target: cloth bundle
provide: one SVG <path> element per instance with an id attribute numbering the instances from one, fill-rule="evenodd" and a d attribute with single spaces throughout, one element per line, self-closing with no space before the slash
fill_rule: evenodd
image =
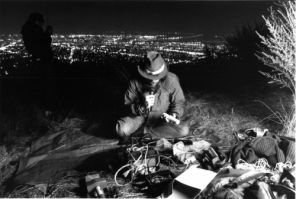
<path id="1" fill-rule="evenodd" d="M 283 163 L 288 162 L 295 163 L 295 142 L 288 140 L 284 138 L 281 138 L 276 135 L 269 133 L 262 137 L 257 137 L 251 140 L 246 140 L 239 143 L 232 149 L 232 158 L 231 156 L 233 166 L 235 166 L 240 158 L 252 164 L 260 158 L 266 158 L 270 165 L 274 167 L 277 163 L 281 162 Z"/>

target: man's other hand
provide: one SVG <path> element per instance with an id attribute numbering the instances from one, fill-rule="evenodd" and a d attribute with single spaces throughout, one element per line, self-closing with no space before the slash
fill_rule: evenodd
<path id="1" fill-rule="evenodd" d="M 174 112 L 172 115 L 166 114 L 168 113 L 164 113 L 163 112 L 162 117 L 167 123 L 173 123 L 179 125 L 180 124 L 180 120 L 176 118 L 178 117 L 177 116 Z"/>

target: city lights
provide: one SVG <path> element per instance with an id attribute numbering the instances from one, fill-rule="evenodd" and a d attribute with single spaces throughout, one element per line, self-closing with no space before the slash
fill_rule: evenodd
<path id="1" fill-rule="evenodd" d="M 170 64 L 189 63 L 194 60 L 203 59 L 204 55 L 205 42 L 200 35 L 195 36 L 181 35 L 168 36 L 161 34 L 99 34 L 95 35 L 85 34 L 70 34 L 66 35 L 56 34 L 52 36 L 52 46 L 54 53 L 54 58 L 60 62 L 64 62 L 70 64 L 77 62 L 89 62 L 98 63 L 105 58 L 103 57 L 107 54 L 114 56 L 120 56 L 129 61 L 137 57 L 142 57 L 147 50 L 156 50 L 162 53 L 163 57 L 165 57 L 169 65 Z M 0 70 L 0 75 L 5 76 L 18 67 L 19 64 L 23 64 L 29 60 L 29 56 L 24 48 L 21 35 L 17 34 L 10 34 L 8 35 L 0 35 L 0 59 L 2 68 Z M 224 48 L 224 44 L 220 41 L 215 43 L 215 48 L 219 50 Z M 12 61 L 14 60 L 23 60 L 21 61 Z"/>

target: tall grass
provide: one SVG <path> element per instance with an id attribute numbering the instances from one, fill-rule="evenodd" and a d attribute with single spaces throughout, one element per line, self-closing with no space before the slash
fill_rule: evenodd
<path id="1" fill-rule="evenodd" d="M 254 101 L 258 102 L 264 106 L 270 113 L 271 114 L 267 116 L 261 121 L 267 120 L 271 121 L 275 123 L 282 128 L 281 129 L 278 133 L 278 134 L 282 135 L 286 135 L 286 133 L 291 131 L 293 129 L 288 129 L 291 128 L 290 123 L 293 119 L 295 116 L 293 108 L 295 106 L 292 106 L 292 110 L 289 110 L 287 109 L 282 101 L 279 102 L 280 106 L 280 109 L 278 110 L 274 108 L 273 108 L 264 102 L 260 100 L 256 100 Z"/>
<path id="2" fill-rule="evenodd" d="M 261 124 L 258 120 L 258 118 L 245 111 L 246 106 L 239 105 L 237 101 L 219 93 L 207 94 L 189 93 L 186 97 L 187 99 L 186 108 L 186 116 L 185 120 L 187 119 L 191 120 L 190 127 L 191 132 L 195 135 L 203 138 L 226 149 L 231 146 L 233 139 L 233 133 L 239 131 L 251 128 L 264 128 L 265 126 Z"/>
<path id="3" fill-rule="evenodd" d="M 284 133 L 289 136 L 295 136 L 296 128 L 296 69 L 296 1 L 282 1 L 279 6 L 276 10 L 270 9 L 270 15 L 267 17 L 263 17 L 266 26 L 270 32 L 270 36 L 264 36 L 257 32 L 257 34 L 260 38 L 263 45 L 262 49 L 256 56 L 266 65 L 273 70 L 270 72 L 263 72 L 261 73 L 271 80 L 269 83 L 273 84 L 277 84 L 283 87 L 287 87 L 292 92 L 294 103 L 292 108 L 292 112 L 290 112 L 280 116 L 276 114 L 275 115 L 283 124 L 285 132 Z"/>

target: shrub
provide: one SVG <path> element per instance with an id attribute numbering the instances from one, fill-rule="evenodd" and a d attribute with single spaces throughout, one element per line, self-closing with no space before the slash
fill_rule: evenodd
<path id="1" fill-rule="evenodd" d="M 238 58 L 243 60 L 245 62 L 258 62 L 257 58 L 256 60 L 255 52 L 259 50 L 258 44 L 260 44 L 260 39 L 256 33 L 257 32 L 258 32 L 263 35 L 266 36 L 268 35 L 268 31 L 266 27 L 261 24 L 258 23 L 254 25 L 256 26 L 246 25 L 245 25 L 240 28 L 236 28 L 236 30 L 234 34 L 232 34 L 226 38 L 227 46 L 229 49 L 230 53 L 235 54 L 236 54 Z"/>
<path id="2" fill-rule="evenodd" d="M 296 128 L 296 118 L 295 114 L 296 98 L 296 86 L 295 88 L 296 78 L 295 72 L 296 64 L 296 1 L 282 1 L 276 10 L 270 8 L 270 14 L 267 18 L 263 16 L 266 26 L 270 33 L 267 37 L 257 32 L 257 34 L 261 40 L 261 42 L 263 45 L 261 49 L 257 54 L 257 56 L 265 65 L 269 66 L 272 70 L 271 72 L 260 72 L 271 80 L 269 83 L 277 84 L 283 87 L 289 88 L 293 95 L 294 102 L 291 113 L 286 113 L 284 122 L 284 133 L 290 136 L 294 135 Z"/>

